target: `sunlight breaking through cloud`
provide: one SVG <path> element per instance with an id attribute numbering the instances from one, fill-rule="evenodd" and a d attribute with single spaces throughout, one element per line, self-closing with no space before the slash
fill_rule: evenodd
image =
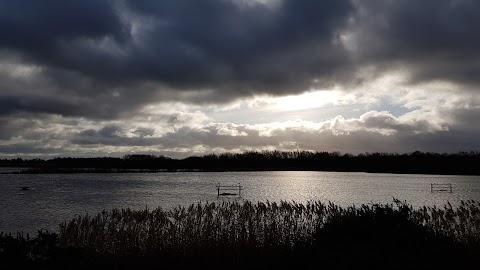
<path id="1" fill-rule="evenodd" d="M 347 152 L 376 151 L 458 151 L 479 149 L 480 129 L 477 124 L 480 115 L 479 38 L 478 32 L 480 2 L 464 0 L 383 1 L 329 0 L 324 1 L 270 0 L 250 0 L 106 1 L 100 0 L 70 1 L 52 4 L 48 1 L 0 1 L 0 27 L 3 37 L 0 42 L 0 156 L 15 157 L 118 155 L 141 152 L 175 155 L 256 149 L 340 150 Z"/>

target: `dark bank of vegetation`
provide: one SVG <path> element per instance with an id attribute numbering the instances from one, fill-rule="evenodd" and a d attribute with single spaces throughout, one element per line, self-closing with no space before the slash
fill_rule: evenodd
<path id="1" fill-rule="evenodd" d="M 422 267 L 429 269 L 477 269 L 480 262 L 480 202 L 472 201 L 464 202 L 457 208 L 447 205 L 441 208 L 427 207 L 415 209 L 403 202 L 395 200 L 395 204 L 373 204 L 343 208 L 331 203 L 311 202 L 304 204 L 292 202 L 271 203 L 229 202 L 219 204 L 207 203 L 175 208 L 168 211 L 160 209 L 135 211 L 127 209 L 117 209 L 102 212 L 92 216 L 79 216 L 61 224 L 58 235 L 40 231 L 36 238 L 0 234 L 0 264 L 50 269 L 75 269 L 98 268 L 106 269 L 153 268 L 223 268 L 236 269 L 265 268 L 282 268 L 298 269 L 311 266 L 327 269 L 356 269 L 366 267 L 376 269 L 418 269 Z"/>
<path id="2" fill-rule="evenodd" d="M 267 151 L 236 153 L 213 154 L 202 156 L 194 156 L 183 159 L 174 159 L 162 156 L 142 155 L 127 155 L 122 158 L 55 158 L 47 160 L 39 159 L 26 159 L 0 160 L 0 167 L 22 167 L 29 168 L 22 173 L 59 173 L 92 172 L 140 172 L 175 171 L 251 171 L 274 170 L 308 170 L 331 171 L 348 171 L 394 173 L 443 174 L 480 175 L 480 152 L 461 152 L 453 154 L 447 154 L 416 152 L 406 154 L 386 153 L 366 153 L 357 155 L 347 154 L 341 154 L 337 152 L 320 152 L 298 151 L 287 152 L 273 151 Z"/>

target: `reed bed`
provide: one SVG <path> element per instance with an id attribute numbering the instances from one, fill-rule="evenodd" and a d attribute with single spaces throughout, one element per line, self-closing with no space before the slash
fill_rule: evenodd
<path id="1" fill-rule="evenodd" d="M 328 219 L 327 215 L 335 213 L 336 206 L 332 204 L 326 205 L 319 202 L 310 202 L 306 204 L 281 202 L 252 203 L 246 202 L 201 203 L 187 207 L 179 207 L 166 211 L 160 208 L 150 210 L 146 209 L 138 211 L 127 209 L 116 209 L 99 213 L 95 216 L 78 216 L 70 221 L 60 224 L 60 246 L 66 246 L 89 247 L 101 253 L 122 254 L 170 252 L 174 251 L 181 254 L 206 248 L 226 251 L 223 247 L 229 247 L 229 251 L 234 252 L 235 248 L 242 249 L 259 249 L 266 247 L 291 248 L 311 242 L 311 237 L 315 229 L 324 219 Z"/>
<path id="2" fill-rule="evenodd" d="M 183 269 L 227 266 L 231 269 L 262 268 L 292 269 L 320 267 L 327 269 L 403 269 L 410 268 L 443 269 L 477 269 L 480 261 L 480 201 L 463 201 L 457 208 L 450 205 L 417 208 L 395 199 L 392 204 L 368 204 L 359 206 L 341 207 L 335 204 L 315 201 L 305 203 L 289 202 L 248 202 L 201 203 L 165 210 L 160 208 L 139 210 L 115 209 L 92 215 L 80 215 L 61 224 L 59 233 L 40 231 L 35 238 L 20 233 L 16 235 L 0 233 L 0 265 L 5 268 L 82 269 L 90 268 L 117 269 L 146 268 Z"/>
<path id="3" fill-rule="evenodd" d="M 388 220 L 393 224 L 409 223 L 424 229 L 432 234 L 447 237 L 455 242 L 478 248 L 480 247 L 480 201 L 462 201 L 460 206 L 455 208 L 448 204 L 441 208 L 433 207 L 414 208 L 406 203 L 394 199 L 394 204 L 371 204 L 359 206 L 341 207 L 335 204 L 316 201 L 304 203 L 290 202 L 262 202 L 254 203 L 247 201 L 242 202 L 204 203 L 193 204 L 187 207 L 179 206 L 170 210 L 159 208 L 148 210 L 114 209 L 110 211 L 103 211 L 93 216 L 87 215 L 77 217 L 60 225 L 59 247 L 86 247 L 100 254 L 108 254 L 117 256 L 128 255 L 146 255 L 151 254 L 184 256 L 201 253 L 207 250 L 216 254 L 231 255 L 247 250 L 253 252 L 267 252 L 273 250 L 289 251 L 321 244 L 322 239 L 318 239 L 318 232 L 328 224 L 350 217 L 358 217 L 370 220 Z"/>

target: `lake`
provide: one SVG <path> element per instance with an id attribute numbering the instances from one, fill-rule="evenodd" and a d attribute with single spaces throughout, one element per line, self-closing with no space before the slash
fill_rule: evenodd
<path id="1" fill-rule="evenodd" d="M 224 200 L 277 201 L 286 201 L 305 202 L 311 200 L 329 201 L 345 206 L 372 203 L 393 203 L 392 198 L 404 200 L 416 207 L 437 205 L 442 206 L 448 202 L 457 206 L 461 200 L 480 200 L 480 176 L 371 174 L 364 173 L 295 171 L 272 171 L 268 172 L 186 172 L 164 173 L 86 174 L 0 174 L 0 231 L 9 232 L 22 231 L 32 233 L 41 228 L 57 231 L 59 222 L 71 219 L 77 214 L 94 214 L 105 209 L 122 208 L 140 209 L 161 207 L 167 209 L 180 205 L 187 205 L 199 202 L 220 202 Z M 216 183 L 224 184 L 239 184 L 243 186 L 242 197 L 217 197 Z M 453 192 L 431 192 L 429 183 L 452 183 Z M 30 186 L 33 190 L 20 190 L 21 186 Z"/>

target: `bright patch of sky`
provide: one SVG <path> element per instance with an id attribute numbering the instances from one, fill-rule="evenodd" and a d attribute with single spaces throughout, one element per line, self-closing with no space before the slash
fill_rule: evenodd
<path id="1" fill-rule="evenodd" d="M 210 107 L 202 112 L 218 122 L 231 122 L 239 124 L 253 124 L 299 120 L 318 122 L 329 120 L 341 115 L 345 118 L 356 118 L 369 111 L 386 111 L 394 116 L 398 117 L 414 109 L 413 104 L 423 99 L 425 104 L 432 102 L 431 98 L 414 95 L 420 90 L 402 86 L 402 78 L 397 74 L 387 76 L 354 90 L 347 91 L 335 90 L 314 90 L 298 95 L 292 95 L 280 97 L 263 96 L 240 100 L 222 107 Z"/>

